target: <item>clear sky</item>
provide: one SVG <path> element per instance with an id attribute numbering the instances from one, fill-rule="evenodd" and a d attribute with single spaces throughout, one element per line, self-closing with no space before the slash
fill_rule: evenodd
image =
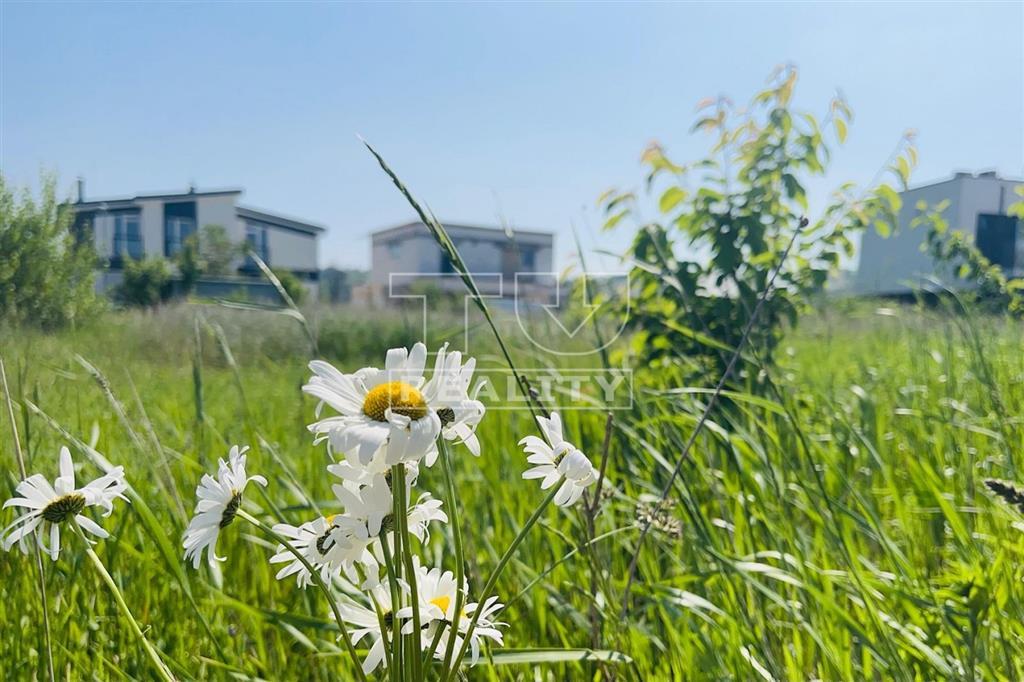
<path id="1" fill-rule="evenodd" d="M 57 171 L 70 196 L 75 176 L 83 175 L 90 197 L 182 189 L 192 180 L 201 188 L 242 186 L 247 204 L 324 223 L 331 229 L 321 244 L 322 266 L 367 267 L 370 231 L 412 218 L 410 210 L 357 141 L 357 133 L 375 144 L 409 185 L 442 219 L 554 230 L 560 267 L 570 259 L 572 224 L 582 233 L 586 248 L 623 249 L 628 235 L 601 235 L 594 199 L 609 186 L 640 187 L 643 176 L 638 157 L 649 140 L 660 139 L 681 161 L 697 157 L 707 140 L 688 133 L 698 100 L 723 93 L 743 102 L 759 88 L 775 64 L 792 61 L 801 69 L 797 104 L 822 112 L 835 89 L 840 87 L 856 112 L 849 139 L 833 163 L 832 179 L 867 182 L 906 128 L 918 129 L 919 183 L 961 170 L 995 169 L 1014 178 L 1024 176 L 1024 3 L 1011 3 L 505 4 L 176 3 L 170 4 L 0 2 L 0 168 L 13 183 L 36 185 L 41 168 Z"/>

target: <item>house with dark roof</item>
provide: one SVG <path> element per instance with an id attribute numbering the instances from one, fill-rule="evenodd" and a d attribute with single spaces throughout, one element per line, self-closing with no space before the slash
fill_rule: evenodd
<path id="1" fill-rule="evenodd" d="M 484 296 L 550 304 L 556 296 L 556 278 L 552 271 L 554 243 L 553 233 L 529 230 L 508 229 L 444 222 L 444 227 Z M 372 232 L 371 277 L 363 297 L 376 304 L 421 293 L 426 287 L 459 295 L 465 291 L 465 287 L 447 256 L 438 245 L 425 225 L 416 221 Z"/>
<path id="2" fill-rule="evenodd" d="M 123 277 L 123 267 L 126 260 L 158 255 L 172 260 L 180 251 L 185 240 L 208 225 L 221 225 L 231 241 L 240 244 L 244 242 L 272 268 L 291 271 L 315 293 L 318 276 L 318 238 L 327 229 L 319 224 L 240 205 L 241 189 L 200 190 L 192 187 L 185 191 L 95 199 L 85 197 L 84 182 L 80 178 L 78 186 L 78 200 L 72 205 L 75 212 L 75 229 L 80 238 L 91 240 L 97 253 L 107 266 L 97 276 L 97 288 L 102 291 L 118 285 Z M 212 295 L 235 288 L 251 288 L 257 298 L 265 294 L 256 283 L 260 274 L 251 258 L 240 255 L 233 264 L 229 276 L 220 278 L 219 286 L 213 286 Z"/>

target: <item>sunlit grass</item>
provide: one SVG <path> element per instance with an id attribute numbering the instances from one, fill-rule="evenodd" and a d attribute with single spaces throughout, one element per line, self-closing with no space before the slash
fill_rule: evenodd
<path id="1" fill-rule="evenodd" d="M 981 482 L 988 477 L 1021 480 L 1024 407 L 1023 326 L 1009 322 L 895 308 L 885 315 L 863 307 L 831 312 L 807 318 L 783 342 L 779 365 L 769 371 L 777 391 L 750 395 L 738 379 L 678 479 L 669 522 L 644 543 L 631 611 L 620 619 L 621 593 L 635 543 L 638 501 L 661 490 L 708 397 L 717 376 L 698 386 L 682 386 L 673 370 L 641 371 L 634 410 L 615 413 L 605 498 L 594 525 L 600 540 L 585 548 L 586 522 L 578 512 L 549 511 L 502 576 L 497 589 L 507 600 L 508 646 L 589 647 L 592 641 L 591 606 L 599 617 L 598 643 L 632 658 L 616 674 L 642 680 L 710 678 L 869 679 L 1024 676 L 1024 540 L 1015 511 L 991 498 Z M 267 498 L 253 492 L 249 501 L 298 522 L 311 506 L 331 505 L 323 449 L 312 446 L 307 427 L 315 404 L 300 393 L 310 346 L 293 319 L 267 314 L 180 307 L 152 315 L 115 315 L 92 327 L 53 336 L 7 330 L 0 333 L 28 470 L 54 474 L 53 454 L 68 437 L 125 467 L 138 498 L 109 519 L 110 539 L 95 548 L 147 636 L 180 678 L 350 679 L 350 669 L 325 603 L 316 592 L 275 580 L 267 540 L 244 530 L 221 538 L 222 575 L 184 571 L 178 547 L 197 478 L 233 443 L 251 444 L 250 466 L 271 480 Z M 492 412 L 479 429 L 484 454 L 477 461 L 460 448 L 453 453 L 471 585 L 477 590 L 540 500 L 535 486 L 519 479 L 526 462 L 514 443 L 532 428 L 528 412 Z M 45 567 L 57 677 L 148 680 L 152 667 L 84 553 L 69 551 Z M 0 659 L 9 679 L 44 678 L 43 631 L 32 558 L 13 553 L 0 560 Z M 309 314 L 323 356 L 350 370 L 379 358 L 381 349 L 418 340 L 421 320 L 406 310 L 382 314 L 340 309 Z M 569 434 L 597 459 L 607 418 L 600 411 L 567 413 Z M 535 679 L 533 669 L 509 656 L 498 666 L 472 669 L 470 678 Z M 540 673 L 556 680 L 586 678 L 600 663 L 552 663 Z M 1 431 L 8 490 L 19 480 L 6 417 Z M 444 337 L 461 346 L 460 318 L 431 328 L 431 346 Z M 451 542 L 436 537 L 424 559 L 452 567 Z M 521 367 L 550 362 L 523 343 L 511 349 Z M 472 352 L 497 367 L 501 361 L 482 333 Z M 96 368 L 125 412 L 121 419 L 105 391 L 76 355 Z M 423 488 L 444 490 L 443 469 L 425 471 Z M 211 325 L 218 325 L 238 367 L 236 376 Z M 201 353 L 195 353 L 195 315 L 200 314 Z M 590 597 L 594 566 L 597 601 Z"/>

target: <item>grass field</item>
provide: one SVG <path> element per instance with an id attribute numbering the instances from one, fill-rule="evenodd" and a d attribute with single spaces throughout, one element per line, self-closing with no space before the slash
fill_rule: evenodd
<path id="1" fill-rule="evenodd" d="M 589 647 L 618 651 L 630 658 L 604 670 L 620 679 L 1020 679 L 1024 674 L 1024 538 L 1017 513 L 985 492 L 983 478 L 1024 479 L 1024 325 L 1003 320 L 933 311 L 834 307 L 805 319 L 783 342 L 768 393 L 750 394 L 737 382 L 698 439 L 675 487 L 672 505 L 643 545 L 629 607 L 621 614 L 627 570 L 635 551 L 642 503 L 664 485 L 718 378 L 684 386 L 672 369 L 637 373 L 634 409 L 614 413 L 605 496 L 591 536 L 582 513 L 549 509 L 500 581 L 508 648 Z M 105 521 L 113 537 L 95 547 L 148 636 L 180 679 L 350 680 L 352 676 L 321 593 L 274 579 L 271 544 L 240 524 L 221 537 L 222 575 L 186 569 L 179 548 L 199 477 L 234 443 L 251 444 L 250 469 L 269 478 L 267 493 L 247 492 L 247 508 L 261 519 L 298 522 L 332 503 L 323 447 L 314 447 L 307 431 L 315 401 L 301 394 L 309 343 L 291 319 L 265 314 L 182 306 L 153 314 L 114 314 L 85 329 L 54 335 L 5 330 L 0 338 L 29 469 L 53 478 L 59 445 L 68 443 L 87 478 L 99 473 L 84 451 L 93 448 L 125 469 L 139 496 Z M 152 668 L 102 581 L 70 534 L 59 562 L 46 561 L 47 603 L 59 679 L 152 679 Z M 533 430 L 528 413 L 491 411 L 481 424 L 482 457 L 457 451 L 456 468 L 471 585 L 476 589 L 541 498 L 534 482 L 520 480 L 526 459 L 515 442 Z M 14 552 L 0 560 L 0 661 L 7 679 L 44 679 L 41 609 L 32 557 Z M 382 315 L 342 309 L 315 313 L 322 356 L 347 370 L 382 361 L 385 348 L 417 341 L 417 324 L 400 312 Z M 512 658 L 470 669 L 469 679 L 561 680 L 594 677 L 600 663 L 516 664 Z M 569 432 L 597 462 L 607 423 L 603 411 L 566 411 Z M 4 411 L 1 462 L 9 491 L 19 479 Z M 436 531 L 425 554 L 451 568 L 447 527 Z M 493 347 L 473 348 L 483 365 L 501 366 Z M 423 473 L 423 488 L 440 491 L 443 482 L 437 469 Z M 528 364 L 542 361 L 524 347 L 515 348 L 516 360 Z M 198 313 L 224 330 L 221 337 L 195 319 Z M 437 329 L 432 334 L 460 343 L 458 333 Z M 99 382 L 76 355 L 102 373 Z"/>

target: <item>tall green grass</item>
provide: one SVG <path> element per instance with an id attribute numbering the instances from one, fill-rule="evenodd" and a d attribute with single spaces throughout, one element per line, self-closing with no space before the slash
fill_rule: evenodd
<path id="1" fill-rule="evenodd" d="M 1024 408 L 1024 326 L 1000 319 L 915 308 L 830 307 L 787 335 L 778 366 L 766 369 L 775 391 L 751 393 L 737 376 L 676 480 L 668 512 L 643 544 L 630 610 L 620 619 L 622 590 L 639 531 L 638 506 L 661 492 L 719 377 L 685 386 L 672 368 L 638 368 L 634 407 L 613 413 L 604 493 L 592 526 L 583 512 L 548 511 L 496 585 L 507 602 L 508 646 L 611 648 L 628 656 L 632 663 L 558 662 L 539 668 L 518 662 L 514 653 L 468 672 L 470 679 L 584 679 L 603 673 L 623 679 L 1016 679 L 1024 675 L 1024 538 L 1017 513 L 988 496 L 984 477 L 1021 478 Z M 137 621 L 180 679 L 350 680 L 351 669 L 321 594 L 274 580 L 268 541 L 237 525 L 221 537 L 221 573 L 184 571 L 178 543 L 198 478 L 232 443 L 251 444 L 250 467 L 270 479 L 267 496 L 246 496 L 256 517 L 270 512 L 296 522 L 332 505 L 323 449 L 313 447 L 306 429 L 315 404 L 299 393 L 311 344 L 293 319 L 264 313 L 181 306 L 157 313 L 113 315 L 78 331 L 46 336 L 20 329 L 0 332 L 27 469 L 54 476 L 58 446 L 66 442 L 91 474 L 103 459 L 124 465 L 135 494 L 105 524 L 114 536 L 95 547 Z M 535 486 L 519 479 L 526 463 L 515 442 L 534 428 L 527 411 L 492 411 L 481 425 L 482 457 L 453 451 L 470 583 L 476 591 L 541 498 Z M 68 550 L 44 567 L 57 678 L 150 679 L 153 668 L 89 561 L 69 540 Z M 33 557 L 12 553 L 0 559 L 0 663 L 5 679 L 45 678 L 44 637 Z M 412 311 L 323 310 L 307 311 L 321 355 L 348 369 L 381 361 L 385 347 L 417 341 L 421 322 Z M 566 412 L 569 433 L 598 462 L 608 423 L 603 411 Z M 520 367 L 567 364 L 534 350 L 523 340 L 508 347 Z M 461 318 L 432 319 L 430 346 L 447 339 L 461 347 Z M 7 490 L 19 479 L 6 412 L 0 432 Z M 500 351 L 479 332 L 470 350 L 484 366 L 501 367 Z M 425 558 L 453 567 L 444 531 L 437 531 Z M 425 489 L 445 489 L 441 465 L 423 473 Z"/>

